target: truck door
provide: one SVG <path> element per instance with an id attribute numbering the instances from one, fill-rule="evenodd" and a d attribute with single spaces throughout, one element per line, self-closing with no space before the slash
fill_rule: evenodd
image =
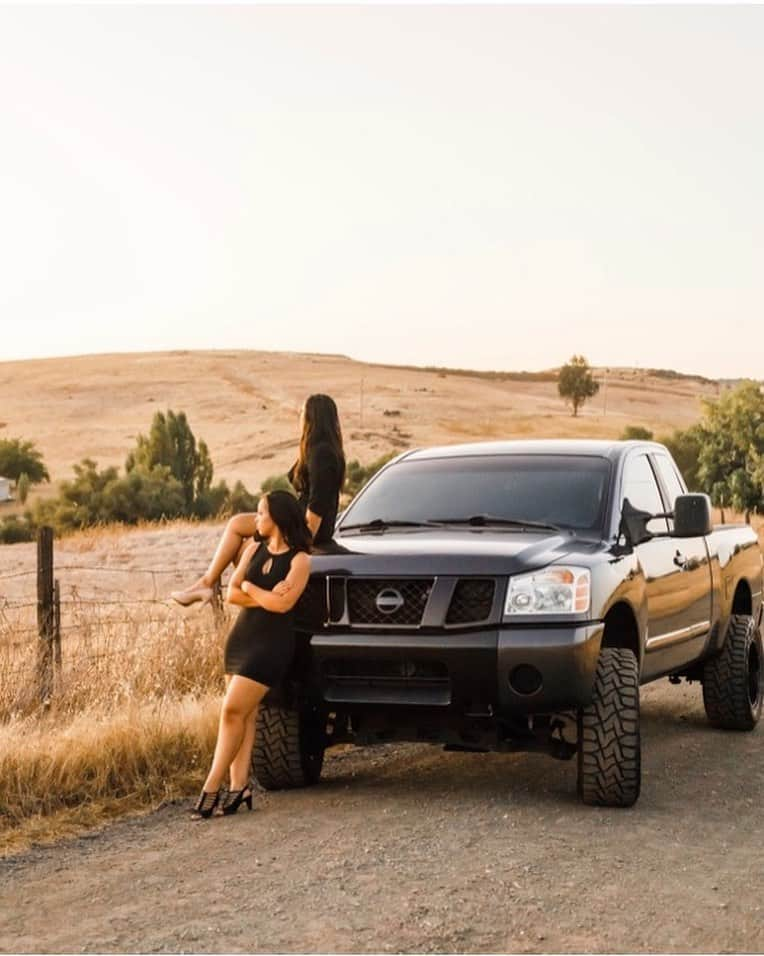
<path id="1" fill-rule="evenodd" d="M 703 648 L 705 640 L 715 616 L 710 558 L 706 538 L 700 536 L 693 538 L 673 538 L 674 548 L 674 560 L 682 572 L 683 587 L 688 601 L 687 622 L 702 637 L 689 639 L 684 646 L 685 662 L 697 657 Z M 686 493 L 687 489 L 670 457 L 664 453 L 658 452 L 649 454 L 660 485 L 667 511 L 673 512 L 677 495 Z M 669 519 L 669 530 L 673 532 L 674 520 Z"/>
<path id="2" fill-rule="evenodd" d="M 643 680 L 679 668 L 697 657 L 704 646 L 711 620 L 710 593 L 711 589 L 710 572 L 704 539 L 676 539 L 669 536 L 670 526 L 667 518 L 655 519 L 648 524 L 648 531 L 660 536 L 636 546 L 637 559 L 644 580 L 648 611 L 648 624 L 642 670 Z M 672 491 L 663 493 L 657 478 L 661 465 L 645 452 L 638 452 L 626 461 L 622 494 L 637 508 L 654 513 L 672 510 L 673 504 Z"/>

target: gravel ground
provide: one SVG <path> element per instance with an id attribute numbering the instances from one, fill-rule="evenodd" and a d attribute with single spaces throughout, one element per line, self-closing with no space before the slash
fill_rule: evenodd
<path id="1" fill-rule="evenodd" d="M 219 820 L 190 823 L 180 803 L 52 848 L 36 850 L 0 863 L 0 950 L 4 952 L 444 952 L 642 952 L 761 952 L 764 947 L 764 864 L 760 797 L 764 780 L 764 730 L 738 735 L 710 729 L 704 718 L 699 687 L 661 683 L 643 689 L 643 794 L 631 810 L 590 809 L 579 804 L 575 790 L 575 766 L 538 755 L 451 754 L 425 745 L 390 745 L 366 750 L 346 749 L 328 757 L 321 785 L 313 790 L 260 794 L 257 812 Z"/>

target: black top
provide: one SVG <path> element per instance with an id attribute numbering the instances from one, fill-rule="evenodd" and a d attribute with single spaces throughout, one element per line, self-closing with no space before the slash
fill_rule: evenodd
<path id="1" fill-rule="evenodd" d="M 318 442 L 309 454 L 305 487 L 300 486 L 296 470 L 296 462 L 288 472 L 288 478 L 298 492 L 298 498 L 303 507 L 322 518 L 320 526 L 314 540 L 315 545 L 324 545 L 331 541 L 338 511 L 342 477 L 342 464 L 331 445 L 326 442 Z"/>
<path id="2" fill-rule="evenodd" d="M 293 623 L 295 612 L 293 608 L 283 614 L 258 607 L 242 607 L 228 636 L 224 654 L 225 674 L 239 675 L 258 682 L 268 687 L 276 686 L 281 682 L 288 671 L 294 656 L 295 641 Z M 285 579 L 290 570 L 292 560 L 297 552 L 293 549 L 275 555 L 270 553 L 266 544 L 262 543 L 255 552 L 246 570 L 244 579 L 270 592 L 276 584 Z"/>

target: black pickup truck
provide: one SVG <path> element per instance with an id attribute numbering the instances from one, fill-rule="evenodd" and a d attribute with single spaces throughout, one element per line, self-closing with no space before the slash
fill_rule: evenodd
<path id="1" fill-rule="evenodd" d="M 271 789 L 315 783 L 320 776 L 325 746 L 339 742 L 431 741 L 453 750 L 498 751 L 543 750 L 563 760 L 577 756 L 579 796 L 588 804 L 630 806 L 640 791 L 640 685 L 664 676 L 701 681 L 706 714 L 714 727 L 753 730 L 762 708 L 762 553 L 750 526 L 712 527 L 709 498 L 689 493 L 667 449 L 658 443 L 554 440 L 468 444 L 410 451 L 391 461 L 366 486 L 338 519 L 333 547 L 313 556 L 311 581 L 298 606 L 299 642 L 291 679 L 270 693 L 260 711 L 252 766 L 260 784 Z"/>

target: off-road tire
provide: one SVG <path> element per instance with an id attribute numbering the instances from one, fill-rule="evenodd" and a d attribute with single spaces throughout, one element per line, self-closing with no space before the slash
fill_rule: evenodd
<path id="1" fill-rule="evenodd" d="M 633 651 L 617 648 L 603 648 L 600 653 L 595 678 L 591 703 L 578 712 L 578 793 L 584 804 L 618 807 L 628 807 L 634 804 L 640 793 L 641 769 L 639 693 L 639 675 L 637 661 Z"/>
<path id="2" fill-rule="evenodd" d="M 724 646 L 720 653 L 705 663 L 703 673 L 703 700 L 707 716 L 712 725 L 723 729 L 749 731 L 756 727 L 762 711 L 762 638 L 751 615 L 732 615 Z"/>
<path id="3" fill-rule="evenodd" d="M 255 743 L 252 756 L 252 771 L 261 786 L 267 790 L 275 790 L 308 786 L 316 784 L 320 778 L 325 748 L 325 728 L 318 710 L 310 708 L 294 709 L 272 704 L 262 703 L 258 712 Z"/>

